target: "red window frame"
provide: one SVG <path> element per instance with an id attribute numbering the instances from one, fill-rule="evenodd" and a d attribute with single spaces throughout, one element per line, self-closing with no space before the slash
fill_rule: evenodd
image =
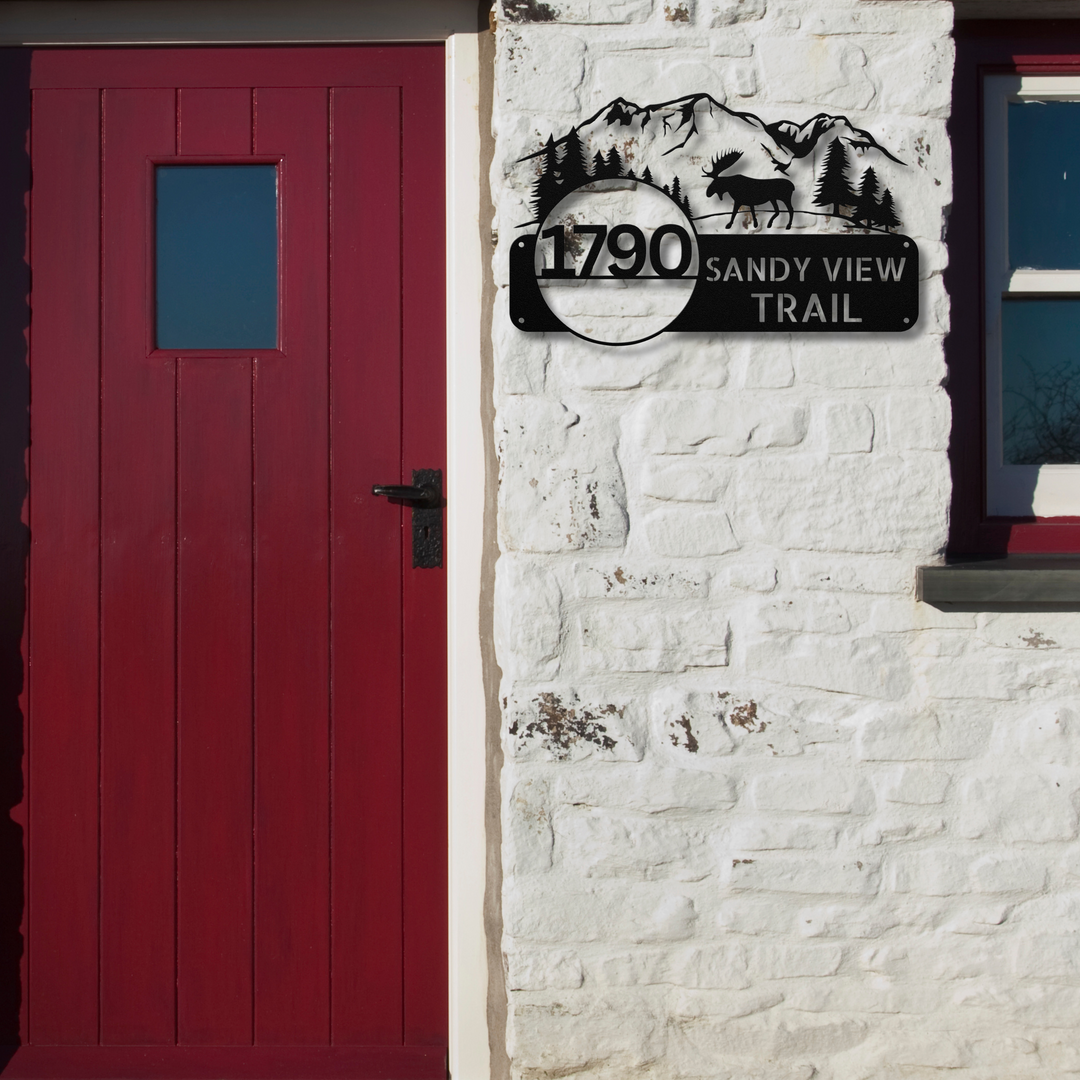
<path id="1" fill-rule="evenodd" d="M 951 301 L 951 328 L 945 343 L 954 424 L 950 446 L 953 490 L 949 551 L 958 554 L 1080 553 L 1080 517 L 990 517 L 986 511 L 985 321 L 983 280 L 984 150 L 982 143 L 982 78 L 989 73 L 1040 74 L 1080 74 L 1080 20 L 997 20 L 958 22 L 955 33 L 957 46 L 952 113 L 949 128 L 954 170 L 954 203 L 948 222 L 949 265 L 944 278 Z"/>

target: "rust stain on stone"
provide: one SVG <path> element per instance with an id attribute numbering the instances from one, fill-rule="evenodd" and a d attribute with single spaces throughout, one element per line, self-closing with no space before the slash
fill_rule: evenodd
<path id="1" fill-rule="evenodd" d="M 509 733 L 524 740 L 539 738 L 558 756 L 565 757 L 573 745 L 586 742 L 608 751 L 613 750 L 618 741 L 607 734 L 607 726 L 600 720 L 613 716 L 622 717 L 625 709 L 612 704 L 601 705 L 594 711 L 588 707 L 567 705 L 554 692 L 543 692 L 533 701 L 537 708 L 537 718 L 523 724 L 516 719 L 509 729 Z"/>
<path id="2" fill-rule="evenodd" d="M 699 748 L 699 744 L 697 739 L 692 730 L 690 719 L 684 714 L 674 722 L 683 729 L 685 736 L 685 747 L 691 753 L 697 753 Z M 673 732 L 670 736 L 673 745 L 678 746 L 682 745 L 679 738 L 678 734 Z"/>
<path id="3" fill-rule="evenodd" d="M 685 3 L 679 3 L 673 7 L 665 3 L 664 11 L 666 20 L 673 23 L 678 22 L 688 23 L 690 19 L 689 9 Z"/>
<path id="4" fill-rule="evenodd" d="M 759 720 L 757 703 L 753 699 L 733 707 L 727 717 L 729 724 L 740 727 L 749 732 L 758 733 L 764 732 L 767 725 L 763 720 Z"/>
<path id="5" fill-rule="evenodd" d="M 557 14 L 555 10 L 551 5 L 540 0 L 504 0 L 503 11 L 507 19 L 512 22 L 521 23 L 552 22 L 556 20 Z"/>

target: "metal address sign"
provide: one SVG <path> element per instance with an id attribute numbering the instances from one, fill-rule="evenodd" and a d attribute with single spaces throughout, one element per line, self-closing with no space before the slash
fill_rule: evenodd
<path id="1" fill-rule="evenodd" d="M 872 164 L 857 174 L 857 163 L 871 153 L 898 163 L 867 131 L 853 127 L 846 117 L 819 114 L 803 124 L 785 121 L 767 125 L 753 114 L 734 112 L 705 94 L 643 108 L 618 98 L 557 141 L 552 135 L 543 149 L 523 159 L 536 169 L 532 203 L 535 230 L 514 240 L 510 255 L 510 317 L 520 331 L 569 332 L 604 345 L 629 345 L 666 332 L 901 332 L 912 328 L 919 318 L 919 257 L 915 242 L 895 231 L 900 223 L 891 191 L 881 183 Z M 730 171 L 745 160 L 765 177 Z"/>

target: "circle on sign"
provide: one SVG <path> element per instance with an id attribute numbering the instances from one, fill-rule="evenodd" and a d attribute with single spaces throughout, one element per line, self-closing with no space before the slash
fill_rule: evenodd
<path id="1" fill-rule="evenodd" d="M 535 273 L 546 305 L 568 330 L 587 340 L 609 345 L 630 345 L 646 340 L 667 329 L 688 305 L 697 281 L 699 265 L 697 232 L 683 208 L 663 190 L 637 179 L 611 178 L 588 183 L 567 194 L 544 219 L 536 236 Z"/>

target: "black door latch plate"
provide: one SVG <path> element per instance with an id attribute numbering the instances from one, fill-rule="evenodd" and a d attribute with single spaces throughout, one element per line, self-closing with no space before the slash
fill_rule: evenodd
<path id="1" fill-rule="evenodd" d="M 412 544 L 414 568 L 440 568 L 443 563 L 443 523 L 442 470 L 420 469 L 412 472 L 414 486 L 436 490 L 438 494 L 437 506 L 413 504 L 412 509 Z"/>

